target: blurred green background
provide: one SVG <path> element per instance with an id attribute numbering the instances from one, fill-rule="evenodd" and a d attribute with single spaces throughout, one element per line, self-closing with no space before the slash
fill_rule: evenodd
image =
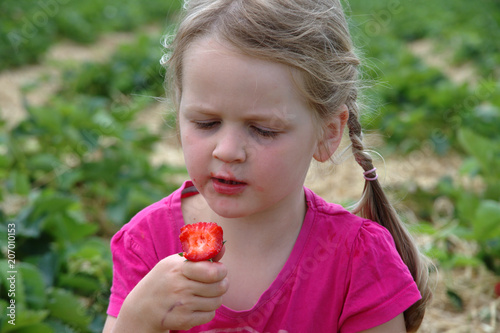
<path id="1" fill-rule="evenodd" d="M 0 332 L 100 332 L 104 321 L 112 275 L 109 238 L 139 210 L 169 194 L 187 175 L 182 166 L 166 163 L 152 163 L 155 148 L 176 123 L 171 115 L 153 119 L 155 131 L 146 125 L 145 112 L 159 103 L 154 97 L 164 97 L 161 37 L 175 32 L 175 18 L 182 5 L 178 0 L 124 0 L 119 3 L 109 0 L 66 1 L 9 0 L 0 2 L 0 81 L 2 116 L 0 122 L 0 245 L 3 258 L 0 262 Z M 364 60 L 363 77 L 368 86 L 364 95 L 365 113 L 362 119 L 367 130 L 383 134 L 384 144 L 378 149 L 385 156 L 396 156 L 424 164 L 427 158 L 459 158 L 458 177 L 444 177 L 425 187 L 408 181 L 389 190 L 413 211 L 411 229 L 419 237 L 427 239 L 423 251 L 431 257 L 440 271 L 463 269 L 486 270 L 491 277 L 484 296 L 486 304 L 476 304 L 475 309 L 498 307 L 494 285 L 500 281 L 500 68 L 500 1 L 369 1 L 353 0 L 346 7 L 355 41 Z M 8 324 L 9 286 L 9 235 L 15 224 L 16 326 Z M 451 314 L 467 316 L 468 306 L 463 291 L 449 283 L 443 286 Z M 62 58 L 50 52 L 61 45 L 71 45 L 75 51 L 113 49 L 107 56 L 80 58 L 77 53 Z M 498 329 L 500 310 L 479 315 L 478 332 Z M 27 75 L 16 98 L 6 94 L 21 75 Z M 28 96 L 48 88 L 41 101 L 33 102 Z M 20 105 L 20 115 L 10 104 L 10 99 Z M 472 251 L 460 251 L 462 241 Z M 443 213 L 438 204 L 444 202 L 448 208 Z M 168 102 L 159 107 L 166 113 Z M 34 70 L 42 74 L 30 78 Z"/>

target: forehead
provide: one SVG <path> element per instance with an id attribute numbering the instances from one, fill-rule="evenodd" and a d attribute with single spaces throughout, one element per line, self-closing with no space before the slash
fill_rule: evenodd
<path id="1" fill-rule="evenodd" d="M 242 71 L 249 70 L 257 75 L 255 77 L 259 76 L 271 83 L 278 80 L 287 81 L 294 79 L 293 69 L 286 65 L 276 62 L 262 59 L 245 54 L 234 46 L 222 39 L 210 36 L 206 36 L 194 40 L 187 49 L 184 55 L 183 64 L 183 72 L 185 76 L 192 69 L 199 71 L 236 71 L 234 70 Z"/>
<path id="2" fill-rule="evenodd" d="M 254 99 L 253 102 L 285 103 L 289 102 L 305 104 L 299 87 L 302 79 L 298 72 L 289 66 L 275 62 L 261 59 L 246 55 L 227 42 L 210 36 L 206 36 L 193 41 L 184 54 L 182 72 L 182 99 L 191 98 L 207 98 L 212 99 L 225 94 L 229 94 L 235 97 L 249 97 Z M 241 100 L 251 102 L 246 98 Z"/>

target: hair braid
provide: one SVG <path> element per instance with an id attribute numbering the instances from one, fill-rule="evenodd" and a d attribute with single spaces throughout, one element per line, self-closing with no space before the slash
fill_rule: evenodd
<path id="1" fill-rule="evenodd" d="M 359 121 L 358 122 L 359 114 L 358 107 L 356 101 L 357 93 L 350 95 L 349 99 L 346 104 L 348 108 L 349 112 L 349 116 L 347 124 L 349 132 L 349 137 L 351 141 L 351 146 L 356 162 L 366 171 L 373 169 L 373 162 L 371 156 L 364 151 L 363 139 L 363 135 L 361 125 Z"/>
<path id="2" fill-rule="evenodd" d="M 424 315 L 426 306 L 432 295 L 428 282 L 428 275 L 427 260 L 419 252 L 414 242 L 394 208 L 390 203 L 381 186 L 377 179 L 366 181 L 361 200 L 353 207 L 352 211 L 361 216 L 377 222 L 386 228 L 392 235 L 399 253 L 403 261 L 408 267 L 422 295 L 422 299 L 406 310 L 404 314 L 407 332 L 412 332 L 416 331 L 420 325 Z M 362 132 L 357 105 L 354 94 L 346 104 L 349 111 L 348 127 L 352 150 L 356 161 L 362 167 L 365 172 L 373 169 L 373 163 L 372 159 L 368 153 L 364 151 L 364 146 L 362 140 Z M 375 171 L 367 176 L 374 177 Z"/>

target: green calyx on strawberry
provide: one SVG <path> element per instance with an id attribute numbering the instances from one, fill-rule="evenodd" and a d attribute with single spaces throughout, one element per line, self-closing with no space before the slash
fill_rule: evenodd
<path id="1" fill-rule="evenodd" d="M 179 238 L 180 239 L 183 252 L 178 254 L 190 261 L 199 261 L 212 260 L 222 249 L 224 243 L 223 238 L 223 229 L 214 222 L 198 222 L 196 223 L 190 224 L 183 226 L 180 230 L 181 232 Z"/>

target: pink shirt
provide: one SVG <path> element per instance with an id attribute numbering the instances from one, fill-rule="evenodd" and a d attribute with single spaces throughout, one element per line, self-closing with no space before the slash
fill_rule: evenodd
<path id="1" fill-rule="evenodd" d="M 304 189 L 308 208 L 302 228 L 290 256 L 282 270 L 252 309 L 245 311 L 235 311 L 223 305 L 217 310 L 215 318 L 207 324 L 195 327 L 187 332 L 271 332 L 275 333 L 296 332 L 335 332 L 350 333 L 374 327 L 391 320 L 421 298 L 420 294 L 407 268 L 396 251 L 393 239 L 388 231 L 377 223 L 355 216 L 338 205 L 328 203 L 308 189 Z M 163 258 L 182 251 L 178 237 L 180 228 L 184 225 L 181 208 L 181 198 L 198 192 L 188 180 L 182 187 L 167 197 L 141 211 L 113 237 L 111 244 L 114 266 L 110 302 L 107 314 L 117 317 L 125 298 L 138 282 Z"/>

